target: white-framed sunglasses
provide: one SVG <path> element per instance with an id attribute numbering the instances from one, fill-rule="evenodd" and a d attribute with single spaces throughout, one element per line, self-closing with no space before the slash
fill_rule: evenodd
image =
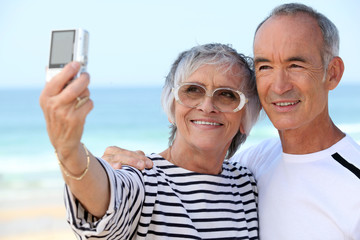
<path id="1" fill-rule="evenodd" d="M 236 112 L 241 110 L 248 101 L 244 94 L 240 91 L 229 88 L 218 88 L 211 91 L 206 89 L 205 87 L 197 83 L 185 82 L 187 83 L 181 83 L 172 89 L 174 95 L 177 102 L 183 105 L 191 108 L 195 108 L 202 104 L 206 96 L 211 97 L 212 104 L 218 111 L 223 112 Z"/>

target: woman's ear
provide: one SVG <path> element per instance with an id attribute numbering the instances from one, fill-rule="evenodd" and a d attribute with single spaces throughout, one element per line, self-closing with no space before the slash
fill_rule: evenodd
<path id="1" fill-rule="evenodd" d="M 336 88 L 340 81 L 344 72 L 344 64 L 341 58 L 339 57 L 334 57 L 330 62 L 328 66 L 326 79 L 328 86 L 328 90 L 332 90 Z"/>
<path id="2" fill-rule="evenodd" d="M 176 126 L 175 121 L 171 121 L 173 120 L 169 118 L 171 117 L 168 117 L 168 122 L 169 120 L 170 124 Z"/>
<path id="3" fill-rule="evenodd" d="M 241 122 L 239 130 L 242 134 L 246 134 L 242 123 Z"/>

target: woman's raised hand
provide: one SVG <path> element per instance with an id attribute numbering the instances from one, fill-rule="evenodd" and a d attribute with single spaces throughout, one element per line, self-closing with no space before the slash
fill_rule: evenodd
<path id="1" fill-rule="evenodd" d="M 73 151 L 77 151 L 79 148 L 86 117 L 93 107 L 93 103 L 89 98 L 90 93 L 88 87 L 90 80 L 88 73 L 82 73 L 79 78 L 69 82 L 78 72 L 80 68 L 80 64 L 76 62 L 71 62 L 65 66 L 63 70 L 50 81 L 47 82 L 40 96 L 40 105 L 43 111 L 46 122 L 48 135 L 52 144 L 58 153 L 60 153 L 64 159 Z"/>

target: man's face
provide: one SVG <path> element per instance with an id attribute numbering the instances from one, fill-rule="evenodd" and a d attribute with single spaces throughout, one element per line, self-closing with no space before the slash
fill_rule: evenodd
<path id="1" fill-rule="evenodd" d="M 308 16 L 303 14 L 299 14 L 295 16 L 278 16 L 270 18 L 263 24 L 255 35 L 254 44 L 254 55 L 257 86 L 261 103 L 268 116 L 276 128 L 281 131 L 285 130 L 300 129 L 312 129 L 323 122 L 328 116 L 327 103 L 328 90 L 324 80 L 325 74 L 321 56 L 322 38 L 321 31 L 315 20 Z"/>

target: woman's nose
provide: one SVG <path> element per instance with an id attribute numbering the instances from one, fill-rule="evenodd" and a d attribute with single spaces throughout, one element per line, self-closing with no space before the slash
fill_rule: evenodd
<path id="1" fill-rule="evenodd" d="M 213 101 L 212 96 L 205 95 L 202 102 L 197 108 L 198 109 L 203 111 L 207 113 L 215 112 L 219 112 L 218 111 L 215 107 L 213 103 Z"/>

